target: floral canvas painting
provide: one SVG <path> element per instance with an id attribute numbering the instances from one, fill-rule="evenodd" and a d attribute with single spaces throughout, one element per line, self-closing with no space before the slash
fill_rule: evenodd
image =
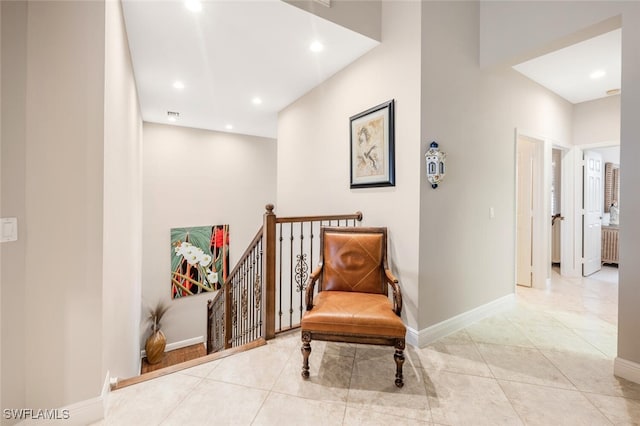
<path id="1" fill-rule="evenodd" d="M 177 228 L 171 229 L 171 295 L 173 299 L 217 290 L 221 288 L 226 281 L 229 270 L 229 225 L 216 225 L 199 227 Z"/>

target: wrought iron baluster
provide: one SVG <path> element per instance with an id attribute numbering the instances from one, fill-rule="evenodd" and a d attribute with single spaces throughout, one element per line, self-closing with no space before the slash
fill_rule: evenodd
<path id="1" fill-rule="evenodd" d="M 243 340 L 246 344 L 249 340 L 250 319 L 249 314 L 249 290 L 252 282 L 253 268 L 253 256 L 254 250 L 253 248 L 247 261 L 248 265 L 248 270 L 247 279 L 244 286 L 242 291 L 243 299 L 242 307 L 243 311 L 243 320 L 245 327 L 243 334 Z"/>
<path id="2" fill-rule="evenodd" d="M 248 341 L 251 341 L 253 338 L 253 328 L 254 324 L 253 307 L 254 309 L 253 301 L 254 297 L 253 292 L 253 287 L 257 270 L 257 245 L 252 252 L 252 260 L 253 264 L 252 273 L 249 282 L 247 283 L 248 303 L 248 320 L 249 326 L 247 331 Z"/>
<path id="3" fill-rule="evenodd" d="M 249 331 L 249 340 L 252 341 L 255 337 L 253 328 L 255 324 L 254 311 L 254 296 L 255 298 L 254 289 L 255 277 L 257 273 L 257 267 L 256 263 L 257 259 L 257 245 L 253 250 L 254 272 L 248 285 L 249 295 L 249 322 L 250 326 Z"/>
<path id="4" fill-rule="evenodd" d="M 262 334 L 262 308 L 261 310 L 262 302 L 262 292 L 264 289 L 264 282 L 261 277 L 264 277 L 263 262 L 263 250 L 262 241 L 260 241 L 260 278 L 258 287 L 260 291 L 256 299 L 257 301 L 259 331 L 260 335 Z"/>
<path id="5" fill-rule="evenodd" d="M 242 344 L 241 340 L 242 332 L 241 309 L 239 309 L 241 305 L 241 294 L 242 284 L 246 275 L 246 260 L 242 263 L 242 267 L 241 269 L 242 273 L 239 280 L 237 290 L 236 299 L 235 297 L 236 311 L 237 330 L 236 337 L 236 345 L 238 346 Z"/>
<path id="6" fill-rule="evenodd" d="M 238 321 L 239 319 L 240 328 L 238 338 L 239 345 L 244 344 L 244 330 L 245 326 L 244 321 L 244 290 L 249 270 L 249 263 L 247 258 L 243 264 L 243 278 L 242 283 L 239 289 L 239 296 L 238 303 L 239 307 L 238 311 L 239 315 Z"/>
<path id="7" fill-rule="evenodd" d="M 253 250 L 249 258 L 247 264 L 248 262 L 248 269 L 247 280 L 243 288 L 242 293 L 243 300 L 242 301 L 242 311 L 244 328 L 243 333 L 243 342 L 247 344 L 248 322 L 248 291 L 249 283 L 251 280 L 253 266 L 251 260 L 253 254 Z"/>
<path id="8" fill-rule="evenodd" d="M 293 326 L 292 325 L 293 305 L 293 281 L 294 283 L 293 274 L 293 245 L 294 237 L 293 226 L 293 222 L 291 222 L 290 225 L 290 271 L 289 290 L 290 294 L 289 309 L 290 318 L 289 327 Z"/>
<path id="9" fill-rule="evenodd" d="M 238 302 L 239 298 L 240 276 L 238 281 L 234 287 L 233 309 L 234 325 L 235 325 L 234 336 L 235 346 L 239 345 L 238 344 L 239 329 L 238 312 Z"/>
<path id="10" fill-rule="evenodd" d="M 241 309 L 242 289 L 243 282 L 246 275 L 246 263 L 245 261 L 244 266 L 243 276 L 239 283 L 237 290 L 236 306 L 238 329 L 237 338 L 237 342 L 238 346 L 242 344 L 242 333 L 243 329 Z"/>
<path id="11" fill-rule="evenodd" d="M 303 294 L 306 287 L 306 278 L 308 275 L 307 255 L 304 252 L 304 222 L 300 222 L 300 253 L 298 256 L 298 261 L 296 267 L 296 275 L 297 289 L 300 294 L 299 306 L 300 318 L 302 318 L 303 308 Z"/>
<path id="12" fill-rule="evenodd" d="M 231 317 L 232 321 L 231 342 L 231 347 L 235 347 L 235 337 L 237 334 L 237 320 L 236 315 L 235 296 L 236 280 L 234 280 L 230 289 L 230 293 Z"/>
<path id="13" fill-rule="evenodd" d="M 238 302 L 239 306 L 239 322 L 240 326 L 239 337 L 239 345 L 244 344 L 244 334 L 245 330 L 244 317 L 244 302 L 245 298 L 244 294 L 244 290 L 246 283 L 247 278 L 249 271 L 249 265 L 248 261 L 244 261 L 244 270 L 243 279 L 241 285 L 239 289 L 239 298 Z"/>
<path id="14" fill-rule="evenodd" d="M 282 331 L 282 318 L 283 314 L 282 307 L 282 274 L 283 276 L 282 266 L 283 252 L 282 245 L 283 247 L 282 223 L 280 223 L 279 228 L 280 235 L 279 240 L 279 304 L 278 309 L 279 309 L 278 313 L 279 317 L 279 330 Z"/>
<path id="15" fill-rule="evenodd" d="M 315 264 L 313 261 L 313 247 L 314 237 L 313 226 L 314 222 L 310 221 L 309 223 L 310 227 L 310 260 L 309 258 L 310 273 L 313 272 L 314 266 L 315 268 Z"/>

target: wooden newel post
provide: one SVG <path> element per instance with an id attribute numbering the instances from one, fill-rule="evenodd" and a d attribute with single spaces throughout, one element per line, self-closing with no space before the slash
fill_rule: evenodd
<path id="1" fill-rule="evenodd" d="M 267 204 L 264 216 L 263 231 L 263 240 L 265 243 L 263 260 L 264 279 L 263 304 L 264 309 L 263 336 L 267 340 L 275 338 L 275 325 L 276 319 L 275 310 L 276 288 L 275 284 L 276 280 L 276 216 L 273 211 L 275 205 L 271 204 Z"/>

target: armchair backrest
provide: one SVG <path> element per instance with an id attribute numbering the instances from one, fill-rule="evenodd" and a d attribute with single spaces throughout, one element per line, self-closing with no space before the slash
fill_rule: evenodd
<path id="1" fill-rule="evenodd" d="M 320 282 L 319 291 L 342 291 L 387 294 L 387 287 L 384 272 L 387 266 L 386 250 L 387 228 L 343 227 L 321 227 L 320 243 L 321 247 L 320 260 L 322 267 L 322 277 Z"/>

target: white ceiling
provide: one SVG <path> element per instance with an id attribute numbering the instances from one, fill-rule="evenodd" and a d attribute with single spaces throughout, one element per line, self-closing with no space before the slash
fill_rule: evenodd
<path id="1" fill-rule="evenodd" d="M 608 90 L 621 88 L 621 30 L 619 29 L 536 58 L 514 66 L 515 69 L 545 87 L 574 104 L 605 97 Z M 589 76 L 597 70 L 605 71 L 605 75 L 599 78 L 594 79 Z"/>
<path id="2" fill-rule="evenodd" d="M 123 0 L 126 26 L 143 117 L 145 121 L 276 138 L 277 128 L 277 112 L 375 46 L 378 42 L 278 0 L 240 1 L 203 1 L 200 13 L 188 10 L 182 0 Z M 313 52 L 308 48 L 315 39 L 324 45 L 322 52 Z M 176 123 L 168 123 L 167 111 L 180 112 Z M 184 83 L 184 89 L 175 89 L 172 84 L 178 80 Z M 259 106 L 251 102 L 256 96 L 263 100 Z"/>

